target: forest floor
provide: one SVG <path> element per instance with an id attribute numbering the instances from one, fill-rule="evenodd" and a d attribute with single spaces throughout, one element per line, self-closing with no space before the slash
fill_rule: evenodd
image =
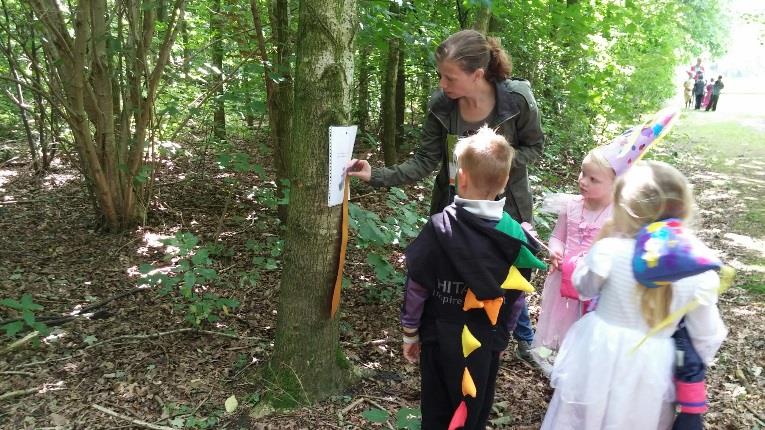
<path id="1" fill-rule="evenodd" d="M 159 200 L 145 226 L 123 235 L 104 235 L 94 230 L 93 212 L 76 173 L 60 167 L 41 180 L 27 176 L 22 165 L 0 166 L 0 298 L 17 298 L 28 292 L 43 308 L 37 316 L 74 316 L 35 346 L 32 341 L 11 352 L 0 352 L 0 429 L 93 429 L 148 428 L 137 419 L 159 428 L 312 429 L 403 428 L 404 419 L 396 420 L 418 406 L 418 371 L 400 355 L 398 319 L 400 291 L 371 284 L 374 274 L 361 250 L 350 246 L 346 271 L 352 287 L 344 289 L 341 310 L 342 344 L 361 379 L 345 393 L 315 405 L 259 417 L 258 401 L 270 388 L 257 378 L 257 370 L 267 362 L 272 351 L 279 272 L 263 268 L 256 278 L 253 258 L 267 256 L 269 248 L 253 247 L 249 239 L 271 244 L 279 231 L 273 206 L 254 203 L 252 195 L 265 196 L 274 188 L 251 177 L 238 176 L 236 189 L 223 180 L 212 162 L 199 153 L 194 162 L 177 159 L 165 164 Z M 765 340 L 762 329 L 765 307 L 765 126 L 765 116 L 725 110 L 733 104 L 731 96 L 722 98 L 720 112 L 686 112 L 670 137 L 652 156 L 670 161 L 686 173 L 695 185 L 702 237 L 739 271 L 735 286 L 719 300 L 730 334 L 709 373 L 710 411 L 706 416 L 709 429 L 749 429 L 765 427 Z M 217 294 L 237 297 L 241 305 L 203 331 L 191 331 L 183 320 L 186 312 L 149 288 L 139 289 L 138 267 L 144 263 L 161 264 L 166 247 L 158 241 L 181 231 L 195 232 L 203 243 L 221 243 L 214 267 L 222 279 Z M 534 368 L 509 356 L 500 369 L 492 428 L 533 429 L 539 426 L 551 394 L 547 380 Z M 365 196 L 356 203 L 369 210 L 386 212 L 386 193 L 368 191 L 362 186 L 352 192 Z M 428 198 L 429 191 L 415 186 L 404 189 L 413 198 Z M 240 405 L 232 415 L 225 412 L 224 402 L 234 394 Z M 538 293 L 530 298 L 532 318 L 538 313 Z M 19 317 L 0 307 L 0 322 Z M 383 423 L 370 422 L 383 411 L 390 417 Z M 96 304 L 124 293 L 128 294 L 90 310 Z M 0 339 L 0 351 L 8 347 L 7 337 Z M 104 410 L 113 411 L 124 418 L 111 417 Z M 543 274 L 536 274 L 536 284 L 541 286 Z"/>

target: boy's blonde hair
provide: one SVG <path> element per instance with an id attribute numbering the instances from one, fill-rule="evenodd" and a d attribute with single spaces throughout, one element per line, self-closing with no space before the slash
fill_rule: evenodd
<path id="1" fill-rule="evenodd" d="M 615 188 L 614 205 L 611 230 L 613 234 L 634 238 L 642 227 L 653 222 L 670 218 L 676 218 L 687 221 L 691 218 L 694 204 L 690 185 L 684 175 L 671 165 L 657 161 L 639 161 L 617 180 Z M 643 316 L 648 325 L 652 327 L 667 317 L 672 298 L 672 287 L 647 288 L 641 285 L 638 288 L 641 295 L 641 308 Z"/>
<path id="2" fill-rule="evenodd" d="M 515 152 L 504 137 L 486 126 L 483 126 L 473 135 L 459 140 L 455 148 L 454 153 L 458 168 L 462 169 L 470 178 L 477 188 L 487 193 L 502 194 L 508 178 Z"/>

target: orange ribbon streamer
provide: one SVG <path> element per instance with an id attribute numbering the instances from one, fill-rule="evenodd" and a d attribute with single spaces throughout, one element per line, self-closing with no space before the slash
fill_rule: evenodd
<path id="1" fill-rule="evenodd" d="M 349 184 L 350 182 L 347 174 L 344 178 L 344 194 L 341 212 L 341 239 L 340 250 L 337 274 L 333 294 L 331 306 L 331 318 L 334 318 L 339 306 L 342 283 L 348 238 L 349 220 L 348 208 L 349 198 Z"/>

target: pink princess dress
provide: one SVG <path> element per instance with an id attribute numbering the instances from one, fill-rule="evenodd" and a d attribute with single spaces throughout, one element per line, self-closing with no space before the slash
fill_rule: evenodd
<path id="1" fill-rule="evenodd" d="M 536 332 L 532 346 L 532 355 L 545 373 L 549 374 L 555 353 L 559 348 L 569 328 L 585 313 L 584 302 L 561 295 L 562 274 L 561 270 L 552 270 L 548 275 L 542 291 L 541 312 L 538 318 Z M 612 204 L 601 210 L 591 211 L 584 208 L 584 198 L 580 195 L 568 195 L 563 201 L 551 204 L 559 206 L 559 216 L 550 239 L 551 247 L 562 245 L 564 250 L 562 266 L 574 267 L 577 259 L 585 254 L 606 221 L 612 216 Z M 561 201 L 561 195 L 555 198 Z"/>

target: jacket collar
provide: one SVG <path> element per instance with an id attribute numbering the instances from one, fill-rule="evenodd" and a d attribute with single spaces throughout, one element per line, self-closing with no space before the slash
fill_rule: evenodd
<path id="1" fill-rule="evenodd" d="M 504 81 L 495 83 L 496 105 L 497 115 L 493 126 L 517 115 L 520 113 L 520 109 L 510 95 L 512 91 L 508 87 Z M 457 104 L 457 100 L 448 98 L 440 88 L 432 98 L 430 110 L 440 121 L 444 125 L 449 123 L 450 116 L 456 112 Z"/>

